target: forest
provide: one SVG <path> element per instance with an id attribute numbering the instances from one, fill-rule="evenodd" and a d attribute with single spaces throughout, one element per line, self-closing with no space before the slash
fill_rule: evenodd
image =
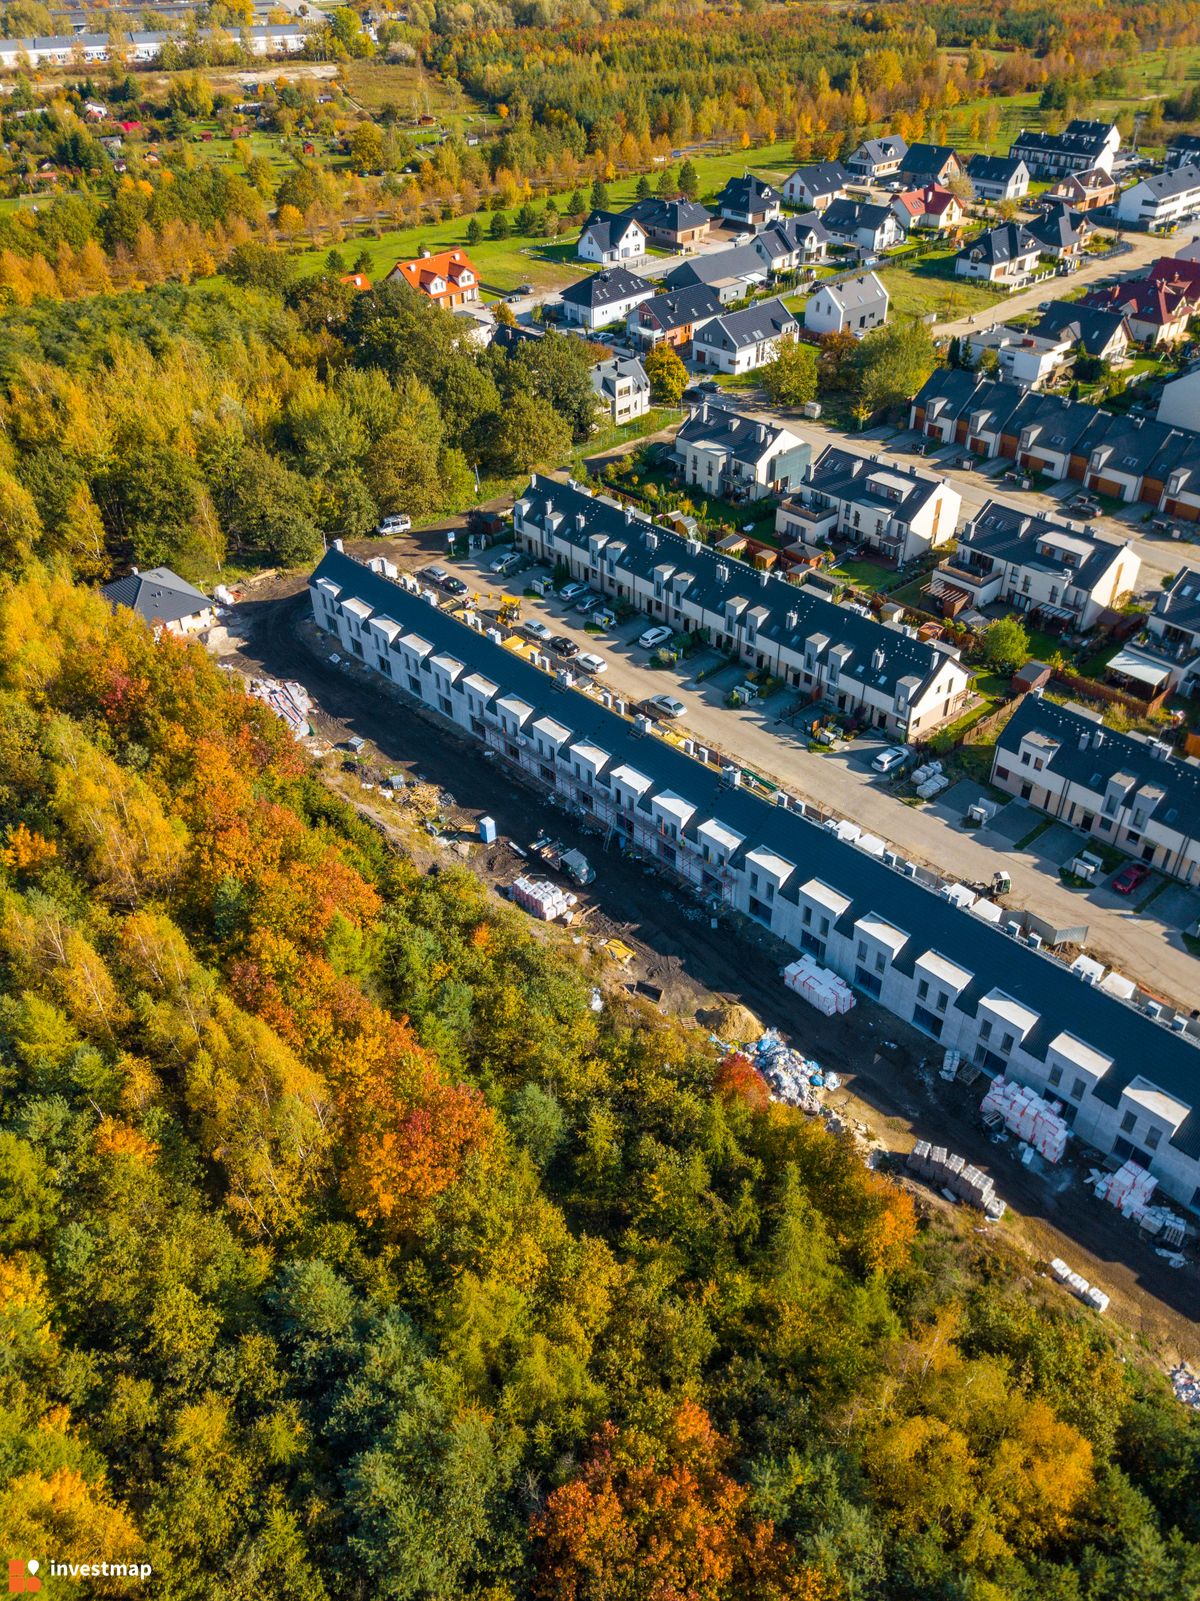
<path id="1" fill-rule="evenodd" d="M 0 590 L 0 1237 L 5 1554 L 152 1562 L 155 1594 L 168 1598 L 362 1596 L 431 1601 L 783 1601 L 1171 1601 L 1200 1594 L 1199 1422 L 1089 1318 L 1039 1289 L 999 1242 L 918 1218 L 910 1198 L 819 1123 L 776 1103 L 745 1058 L 716 1059 L 706 1035 L 629 997 L 591 1008 L 592 974 L 575 947 L 540 941 L 464 867 L 426 875 L 331 792 L 280 723 L 236 688 L 198 646 L 163 636 L 35 561 Z"/>

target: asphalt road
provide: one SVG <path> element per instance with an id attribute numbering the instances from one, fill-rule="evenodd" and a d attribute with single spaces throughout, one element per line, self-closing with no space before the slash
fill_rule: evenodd
<path id="1" fill-rule="evenodd" d="M 490 813 L 504 835 L 524 843 L 546 823 L 565 843 L 583 848 L 597 866 L 598 880 L 580 895 L 640 946 L 657 981 L 674 978 L 672 999 L 681 1013 L 721 997 L 740 1001 L 797 1047 L 844 1076 L 846 1086 L 829 1103 L 849 1118 L 864 1120 L 888 1148 L 906 1153 L 919 1138 L 944 1143 L 995 1176 L 998 1191 L 1020 1215 L 999 1230 L 1038 1262 L 1058 1253 L 1114 1296 L 1114 1311 L 1168 1359 L 1200 1357 L 1200 1281 L 1194 1265 L 1172 1272 L 1119 1216 L 1087 1195 L 1080 1180 L 1087 1160 L 1039 1174 L 1019 1164 L 1014 1140 L 998 1144 L 977 1122 L 981 1086 L 946 1085 L 936 1077 L 927 1039 L 865 998 L 845 1017 L 825 1018 L 783 987 L 776 972 L 788 954 L 770 936 L 739 919 L 723 920 L 716 934 L 704 919 L 686 915 L 687 900 L 664 877 L 579 830 L 574 823 L 444 725 L 393 699 L 371 681 L 328 664 L 326 649 L 309 644 L 307 595 L 280 585 L 273 598 L 243 602 L 234 623 L 246 642 L 223 657 L 242 669 L 303 682 L 318 705 L 322 736 L 336 741 L 356 734 L 372 743 L 387 763 L 409 767 L 451 792 L 473 814 Z"/>

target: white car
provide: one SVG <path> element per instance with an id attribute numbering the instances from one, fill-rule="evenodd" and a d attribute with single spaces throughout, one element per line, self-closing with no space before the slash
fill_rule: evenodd
<path id="1" fill-rule="evenodd" d="M 522 625 L 522 632 L 531 639 L 539 643 L 546 644 L 553 637 L 552 630 L 542 621 L 534 619 L 526 622 Z"/>
<path id="2" fill-rule="evenodd" d="M 668 627 L 659 625 L 651 628 L 642 633 L 638 640 L 638 645 L 644 649 L 652 650 L 668 641 L 672 636 L 673 631 Z"/>
<path id="3" fill-rule="evenodd" d="M 376 528 L 379 536 L 389 536 L 409 532 L 412 528 L 412 521 L 408 515 L 400 514 L 396 514 L 383 517 Z"/>
<path id="4" fill-rule="evenodd" d="M 889 773 L 900 767 L 907 761 L 909 753 L 906 747 L 898 746 L 893 746 L 880 753 L 872 762 L 873 769 L 881 773 Z"/>
<path id="5" fill-rule="evenodd" d="M 576 665 L 587 673 L 597 676 L 607 671 L 607 663 L 604 658 L 595 653 L 583 652 L 576 660 Z"/>
<path id="6" fill-rule="evenodd" d="M 686 707 L 680 700 L 665 694 L 658 694 L 650 698 L 647 704 L 663 716 L 674 719 L 684 715 Z"/>

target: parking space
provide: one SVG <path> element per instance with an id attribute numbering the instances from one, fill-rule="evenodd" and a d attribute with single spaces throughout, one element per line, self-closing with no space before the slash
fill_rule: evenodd
<path id="1" fill-rule="evenodd" d="M 1169 884 L 1156 897 L 1153 904 L 1153 914 L 1168 926 L 1178 930 L 1192 933 L 1200 922 L 1200 890 L 1179 884 Z"/>

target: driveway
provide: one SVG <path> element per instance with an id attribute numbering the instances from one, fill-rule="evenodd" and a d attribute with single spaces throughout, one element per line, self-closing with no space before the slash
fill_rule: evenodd
<path id="1" fill-rule="evenodd" d="M 1034 912 L 1058 928 L 1089 924 L 1088 952 L 1187 1006 L 1194 1004 L 1200 967 L 1182 943 L 1177 922 L 1168 927 L 1157 915 L 1158 897 L 1143 915 L 1118 897 L 1093 898 L 1067 888 L 1058 878 L 1058 865 L 1040 850 L 1044 834 L 1023 852 L 1014 845 L 1035 827 L 1040 815 L 1025 807 L 1027 822 L 1011 805 L 1003 809 L 988 830 L 965 830 L 960 819 L 966 808 L 905 805 L 893 780 L 873 772 L 870 763 L 888 741 L 881 736 L 859 738 L 833 752 L 809 752 L 807 737 L 785 715 L 795 703 L 789 692 L 731 710 L 725 704 L 729 690 L 747 677 L 744 667 L 732 666 L 691 685 L 693 671 L 713 655 L 709 651 L 671 670 L 648 670 L 649 654 L 635 643 L 652 620 L 640 616 L 602 634 L 587 631 L 586 620 L 555 596 L 522 600 L 523 618 L 540 617 L 553 630 L 606 659 L 603 686 L 632 704 L 662 692 L 682 700 L 686 710 L 675 726 L 709 748 L 776 782 L 785 792 L 881 837 L 907 858 L 964 882 L 989 882 L 999 868 L 1010 873 L 1013 887 L 1007 904 Z M 486 570 L 486 554 L 483 565 L 470 558 L 456 565 L 474 589 L 497 598 L 502 588 Z M 510 579 L 510 591 L 521 592 L 527 573 Z M 1011 819 L 1021 818 L 1020 831 L 1007 838 Z"/>

